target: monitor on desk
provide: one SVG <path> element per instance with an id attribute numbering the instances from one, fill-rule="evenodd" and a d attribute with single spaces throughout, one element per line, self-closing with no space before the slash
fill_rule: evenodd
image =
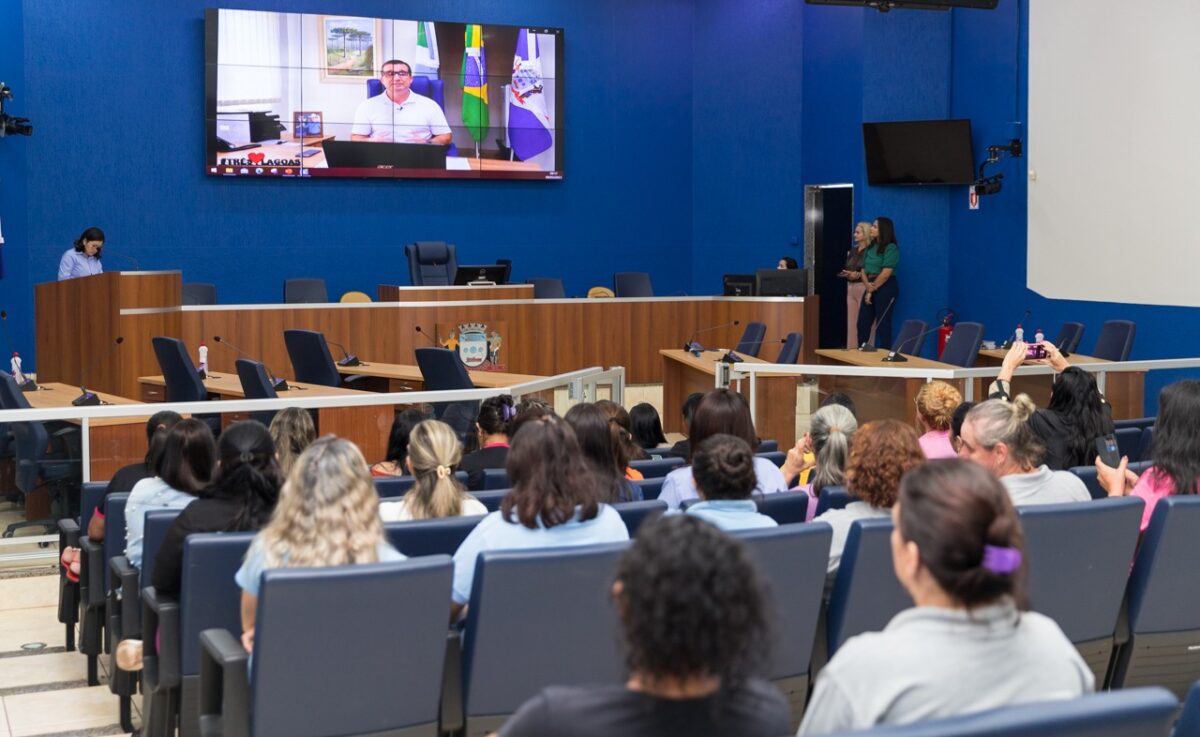
<path id="1" fill-rule="evenodd" d="M 507 283 L 507 273 L 510 267 L 503 264 L 490 264 L 488 265 L 459 265 L 456 270 L 453 283 L 454 286 L 475 285 L 501 285 Z"/>
<path id="2" fill-rule="evenodd" d="M 328 140 L 322 144 L 328 168 L 340 168 L 375 169 L 379 168 L 398 169 L 446 169 L 447 146 L 443 145 L 422 143 L 390 143 L 366 141 L 346 141 Z"/>
<path id="3" fill-rule="evenodd" d="M 246 112 L 219 112 L 216 116 L 216 132 L 219 150 L 232 151 L 252 146 L 250 123 L 250 114 Z"/>
<path id="4" fill-rule="evenodd" d="M 755 296 L 756 276 L 751 274 L 725 274 L 723 277 L 723 296 Z"/>
<path id="5" fill-rule="evenodd" d="M 808 296 L 808 269 L 758 269 L 756 275 L 756 288 L 757 296 Z"/>

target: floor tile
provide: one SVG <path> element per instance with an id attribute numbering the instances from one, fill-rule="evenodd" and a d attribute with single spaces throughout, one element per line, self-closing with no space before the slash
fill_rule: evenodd
<path id="1" fill-rule="evenodd" d="M 9 729 L 8 721 L 2 699 L 0 699 L 0 737 L 10 737 L 11 733 Z"/>
<path id="2" fill-rule="evenodd" d="M 31 642 L 41 642 L 49 646 L 65 646 L 65 626 L 57 621 L 57 606 L 49 606 L 5 611 L 0 611 L 0 653 L 20 650 L 22 645 Z"/>
<path id="3" fill-rule="evenodd" d="M 86 680 L 87 671 L 85 658 L 79 652 L 62 652 L 2 658 L 0 662 L 0 690 L 42 685 Z"/>
<path id="4" fill-rule="evenodd" d="M 0 611 L 34 607 L 57 606 L 59 578 L 54 575 L 0 579 Z"/>
<path id="5" fill-rule="evenodd" d="M 119 721 L 117 701 L 105 686 L 5 696 L 2 705 L 6 711 L 11 737 L 30 737 L 43 734 L 79 731 L 117 725 Z"/>

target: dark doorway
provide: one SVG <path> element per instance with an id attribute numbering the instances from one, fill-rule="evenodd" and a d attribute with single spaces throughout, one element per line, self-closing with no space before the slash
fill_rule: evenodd
<path id="1" fill-rule="evenodd" d="M 819 348 L 845 348 L 847 335 L 846 281 L 837 275 L 843 268 L 852 242 L 853 226 L 853 185 L 831 185 L 827 186 L 810 186 L 806 188 L 806 253 L 811 254 L 812 262 L 808 265 L 813 275 L 814 294 L 819 295 Z"/>

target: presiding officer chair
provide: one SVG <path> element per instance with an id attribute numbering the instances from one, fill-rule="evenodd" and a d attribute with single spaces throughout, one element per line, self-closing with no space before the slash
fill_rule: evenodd
<path id="1" fill-rule="evenodd" d="M 405 246 L 405 254 L 409 264 L 411 285 L 416 286 L 452 286 L 457 268 L 456 246 L 440 241 L 418 241 Z"/>
<path id="2" fill-rule="evenodd" d="M 561 299 L 565 298 L 565 292 L 563 283 L 561 279 L 557 278 L 535 277 L 526 280 L 526 284 L 531 284 L 534 288 L 534 299 Z"/>
<path id="3" fill-rule="evenodd" d="M 653 297 L 653 291 L 649 274 L 645 272 L 619 272 L 614 274 L 614 295 L 618 298 L 628 298 Z"/>
<path id="4" fill-rule="evenodd" d="M 324 279 L 316 278 L 298 278 L 284 280 L 284 302 L 289 304 L 308 303 L 329 303 L 328 293 Z"/>
<path id="5" fill-rule="evenodd" d="M 216 285 L 211 283 L 183 283 L 181 295 L 183 305 L 213 305 L 217 304 L 217 292 Z"/>

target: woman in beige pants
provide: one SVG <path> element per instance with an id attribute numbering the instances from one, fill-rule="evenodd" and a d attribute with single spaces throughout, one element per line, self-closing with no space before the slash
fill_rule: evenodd
<path id="1" fill-rule="evenodd" d="M 847 279 L 847 348 L 855 348 L 859 346 L 860 340 L 857 334 L 857 323 L 860 303 L 867 286 L 863 280 L 862 268 L 865 251 L 871 242 L 870 231 L 870 223 L 860 221 L 856 226 L 853 234 L 854 244 L 848 252 L 845 267 L 839 275 Z M 861 336 L 864 340 L 869 336 Z"/>

